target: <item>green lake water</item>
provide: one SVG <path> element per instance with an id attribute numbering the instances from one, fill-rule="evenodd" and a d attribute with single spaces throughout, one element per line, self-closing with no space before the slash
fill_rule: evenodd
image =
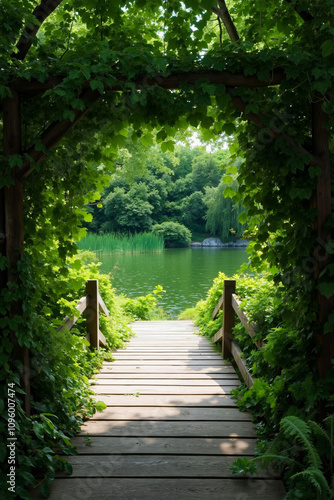
<path id="1" fill-rule="evenodd" d="M 200 299 L 205 298 L 207 293 L 219 271 L 223 272 L 229 277 L 233 275 L 247 259 L 247 254 L 245 248 L 183 248 L 179 249 L 168 249 L 161 253 L 128 254 L 98 257 L 102 263 L 101 270 L 111 274 L 111 280 L 118 293 L 124 293 L 130 297 L 135 297 L 148 294 L 158 285 L 162 285 L 166 291 L 159 303 L 167 313 L 169 318 L 175 318 L 180 312 L 189 307 L 193 307 Z"/>

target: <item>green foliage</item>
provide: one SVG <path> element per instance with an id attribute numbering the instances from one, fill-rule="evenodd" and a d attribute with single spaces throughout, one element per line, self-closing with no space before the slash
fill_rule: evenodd
<path id="1" fill-rule="evenodd" d="M 127 193 L 123 188 L 116 188 L 114 192 L 110 193 L 104 201 L 105 209 L 105 213 L 107 220 L 101 227 L 102 231 L 108 232 L 117 231 L 123 232 L 128 231 L 150 231 L 152 224 L 152 220 L 151 215 L 153 211 L 153 207 L 148 200 L 149 195 L 147 186 L 143 183 L 138 183 L 133 185 Z"/>
<path id="2" fill-rule="evenodd" d="M 240 215 L 244 214 L 246 217 L 245 223 L 247 220 L 247 214 L 244 208 L 229 197 L 225 197 L 226 181 L 222 180 L 218 186 L 214 188 L 206 188 L 205 191 L 204 202 L 207 208 L 205 217 L 206 221 L 206 229 L 212 234 L 220 238 L 224 242 L 228 241 L 232 234 L 240 237 L 246 229 L 246 224 L 240 222 Z"/>
<path id="3" fill-rule="evenodd" d="M 250 465 L 259 462 L 264 467 L 273 464 L 283 472 L 289 488 L 288 498 L 293 500 L 300 498 L 307 500 L 317 499 L 322 500 L 334 498 L 333 479 L 334 470 L 333 455 L 334 444 L 333 437 L 333 428 L 334 416 L 330 415 L 324 421 L 324 427 L 311 420 L 304 420 L 295 416 L 287 416 L 282 419 L 280 425 L 280 431 L 273 442 L 267 445 L 267 449 L 257 457 L 250 461 Z"/>
<path id="4" fill-rule="evenodd" d="M 184 198 L 180 205 L 180 209 L 182 214 L 180 218 L 181 222 L 192 232 L 200 232 L 203 228 L 203 221 L 205 216 L 206 208 L 203 198 L 203 194 L 199 191 L 195 191 L 189 196 Z"/>
<path id="5" fill-rule="evenodd" d="M 161 293 L 165 292 L 161 285 L 157 285 L 152 293 L 148 294 L 145 296 L 141 296 L 134 299 L 129 298 L 125 298 L 125 297 L 121 299 L 121 306 L 125 314 L 129 319 L 130 321 L 141 320 L 156 320 L 165 318 L 165 314 L 162 309 L 157 307 L 158 302 L 158 298 L 162 297 Z"/>
<path id="6" fill-rule="evenodd" d="M 88 260 L 94 259 L 94 255 L 86 253 L 67 258 L 64 267 L 50 267 L 46 265 L 40 269 L 38 284 L 33 281 L 31 261 L 26 258 L 24 270 L 21 275 L 25 280 L 30 303 L 34 304 L 32 312 L 26 309 L 26 323 L 17 331 L 19 340 L 29 345 L 30 355 L 31 402 L 32 414 L 29 419 L 22 410 L 20 380 L 18 375 L 20 368 L 19 363 L 9 365 L 10 347 L 2 354 L 1 384 L 3 401 L 7 400 L 7 382 L 13 380 L 16 409 L 16 437 L 17 477 L 17 492 L 21 498 L 27 498 L 26 488 L 27 484 L 35 484 L 35 470 L 39 470 L 42 474 L 41 488 L 45 494 L 57 470 L 66 470 L 70 473 L 70 467 L 62 456 L 75 453 L 71 439 L 79 429 L 84 419 L 105 408 L 105 404 L 92 400 L 88 380 L 104 360 L 104 351 L 91 352 L 85 339 L 85 321 L 80 319 L 71 331 L 58 331 L 62 318 L 67 314 L 71 315 L 79 298 L 85 294 L 85 283 L 87 279 L 98 279 L 100 293 L 111 313 L 110 318 L 101 317 L 100 328 L 107 339 L 108 347 L 113 348 L 123 346 L 125 341 L 130 337 L 131 331 L 126 324 L 123 312 L 118 304 L 108 276 L 99 273 L 97 263 L 85 264 Z M 4 460 L 6 453 L 6 427 L 2 426 L 1 432 L 3 437 L 0 454 Z M 6 470 L 1 478 L 2 490 L 6 490 Z M 9 332 L 5 325 L 3 329 L 4 340 L 8 338 Z M 6 409 L 2 407 L 2 413 L 6 416 Z"/>
<path id="7" fill-rule="evenodd" d="M 191 232 L 184 225 L 174 222 L 163 222 L 165 223 L 154 225 L 152 228 L 152 233 L 161 236 L 164 240 L 165 247 L 181 247 L 188 246 L 191 242 Z"/>
<path id="8" fill-rule="evenodd" d="M 241 300 L 241 308 L 252 323 L 256 332 L 255 340 L 262 339 L 265 343 L 264 348 L 258 349 L 242 324 L 237 320 L 233 331 L 235 340 L 241 348 L 247 365 L 254 378 L 254 385 L 248 390 L 243 383 L 233 392 L 240 410 L 251 411 L 260 441 L 259 459 L 236 461 L 232 467 L 233 473 L 240 474 L 253 473 L 256 461 L 260 460 L 263 466 L 283 464 L 280 469 L 289 491 L 287 498 L 291 499 L 332 498 L 333 452 L 333 416 L 326 418 L 324 428 L 316 422 L 308 420 L 310 415 L 317 415 L 319 405 L 325 404 L 329 412 L 333 406 L 334 402 L 332 391 L 333 373 L 329 372 L 326 378 L 320 380 L 315 369 L 317 351 L 313 343 L 313 315 L 309 316 L 309 308 L 303 299 L 289 296 L 283 285 L 277 286 L 271 274 L 267 272 L 261 276 L 240 275 L 232 277 L 236 280 L 236 292 Z M 201 334 L 211 338 L 221 328 L 222 320 L 221 311 L 215 320 L 211 320 L 211 314 L 222 294 L 225 275 L 220 272 L 206 298 L 196 305 L 196 323 Z M 297 325 L 295 319 L 296 310 L 299 316 Z"/>
<path id="9" fill-rule="evenodd" d="M 239 474 L 245 476 L 249 473 L 250 475 L 254 475 L 256 473 L 257 469 L 257 465 L 253 462 L 245 457 L 241 458 L 239 458 L 233 462 L 233 464 L 230 469 L 231 470 L 233 474 Z"/>
<path id="10" fill-rule="evenodd" d="M 20 367 L 8 364 L 11 357 L 10 329 L 15 331 L 19 345 L 28 347 L 33 360 L 33 390 L 36 395 L 42 382 L 51 389 L 52 401 L 41 386 L 41 396 L 47 402 L 34 407 L 35 414 L 53 413 L 60 419 L 58 429 L 75 429 L 74 408 L 84 407 L 80 378 L 87 359 L 80 352 L 82 340 L 78 335 L 55 334 L 56 318 L 73 309 L 73 300 L 81 286 L 81 280 L 67 284 L 70 263 L 67 259 L 75 250 L 75 242 L 84 234 L 83 221 L 89 222 L 90 204 L 96 203 L 111 171 L 123 156 L 128 160 L 128 174 L 133 177 L 140 163 L 126 141 L 149 148 L 155 137 L 169 163 L 155 157 L 161 168 L 172 167 L 177 130 L 195 126 L 205 141 L 228 136 L 231 160 L 243 159 L 238 169 L 238 191 L 230 183 L 223 192 L 246 209 L 239 220 L 245 224 L 247 212 L 251 255 L 250 270 L 260 273 L 270 267 L 276 290 L 262 316 L 252 310 L 259 327 L 258 335 L 267 341 L 267 349 L 257 353 L 240 327 L 236 335 L 258 380 L 253 389 L 240 396 L 277 430 L 280 419 L 287 410 L 297 417 L 312 413 L 321 399 L 332 405 L 330 370 L 326 378 L 319 380 L 314 367 L 317 354 L 316 335 L 333 331 L 333 317 L 324 325 L 315 321 L 319 312 L 316 296 L 329 300 L 333 293 L 332 279 L 333 273 L 332 252 L 314 229 L 316 215 L 313 200 L 322 166 L 312 132 L 325 129 L 333 136 L 333 91 L 334 65 L 333 24 L 334 8 L 332 0 L 267 2 L 248 0 L 227 3 L 239 37 L 238 42 L 232 41 L 207 0 L 200 3 L 190 0 L 165 2 L 137 0 L 131 2 L 79 0 L 60 2 L 26 43 L 18 43 L 21 34 L 39 24 L 33 14 L 37 3 L 30 0 L 2 0 L 0 7 L 0 87 L 1 111 L 14 89 L 20 89 L 22 150 L 6 157 L 1 153 L 2 166 L 1 187 L 11 185 L 11 175 L 24 166 L 36 169 L 25 182 L 25 253 L 17 269 L 23 285 L 2 288 L 0 328 L 4 331 L 1 342 L 2 381 L 18 374 Z M 203 190 L 203 178 L 190 168 L 184 153 L 174 187 L 165 205 L 163 190 L 156 189 L 152 197 L 143 185 L 132 189 L 133 197 L 140 201 L 139 206 L 128 195 L 129 188 L 120 185 L 115 199 L 111 193 L 109 206 L 125 209 L 118 226 L 129 225 L 135 233 L 140 227 L 172 220 L 179 222 L 181 199 L 192 195 L 194 172 L 196 189 Z M 22 412 L 19 423 L 22 430 L 22 458 L 27 449 L 34 449 L 27 440 L 36 434 Z M 216 80 L 227 72 L 246 85 L 235 87 L 209 82 L 204 76 L 214 74 Z M 312 127 L 313 106 L 321 102 L 326 117 L 324 126 Z M 23 315 L 9 316 L 10 303 L 22 303 Z M 20 464 L 23 476 L 29 482 L 30 464 Z M 320 477 L 314 468 L 303 475 L 313 478 L 313 486 Z M 331 234 L 333 220 L 329 216 L 322 233 Z M 42 164 L 33 160 L 40 151 L 49 156 Z M 0 122 L 0 139 L 12 136 Z M 4 255 L 0 263 L 2 271 L 8 266 L 8 256 Z M 215 325 L 209 319 L 206 332 L 210 337 Z M 213 222 L 217 231 L 218 213 L 214 212 Z M 245 83 L 245 78 L 251 77 L 256 87 Z M 73 368 L 72 355 L 81 359 Z M 163 84 L 175 80 L 173 90 Z M 53 364 L 58 369 L 60 378 L 52 373 Z M 227 173 L 226 183 L 236 173 Z M 27 496 L 24 490 L 17 491 L 21 497 Z M 22 46 L 30 48 L 22 55 Z M 115 214 L 110 212 L 110 225 Z M 112 87 L 118 91 L 106 93 Z M 47 452 L 40 454 L 47 460 Z"/>
<path id="11" fill-rule="evenodd" d="M 191 150 L 183 144 L 177 146 L 174 153 L 167 155 L 158 150 L 156 145 L 148 145 L 144 147 L 142 142 L 135 144 L 126 142 L 125 147 L 120 150 L 117 162 L 122 168 L 117 167 L 114 173 L 111 177 L 109 186 L 104 190 L 100 207 L 93 207 L 89 210 L 93 217 L 92 221 L 85 224 L 89 231 L 98 232 L 120 231 L 135 232 L 149 230 L 153 224 L 158 224 L 169 221 L 177 222 L 183 224 L 192 232 L 205 232 L 205 221 L 207 206 L 204 195 L 205 190 L 218 184 L 222 174 L 220 164 L 227 161 L 227 152 L 203 153 L 197 148 Z M 229 200 L 229 206 L 228 210 L 235 205 Z"/>
<path id="12" fill-rule="evenodd" d="M 155 234 L 149 233 L 123 234 L 107 233 L 109 234 L 100 234 L 88 233 L 85 237 L 78 242 L 78 247 L 83 250 L 83 249 L 93 251 L 99 256 L 123 253 L 161 252 L 165 246 L 162 238 Z"/>
<path id="13" fill-rule="evenodd" d="M 196 309 L 195 307 L 191 308 L 188 308 L 180 313 L 178 316 L 178 319 L 181 320 L 194 320 L 197 318 L 197 314 Z"/>

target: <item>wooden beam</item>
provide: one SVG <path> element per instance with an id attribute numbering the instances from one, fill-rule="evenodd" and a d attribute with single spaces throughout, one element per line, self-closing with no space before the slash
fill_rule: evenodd
<path id="1" fill-rule="evenodd" d="M 107 316 L 109 317 L 110 314 L 108 309 L 103 300 L 100 294 L 98 292 L 98 300 L 99 308 L 100 312 L 102 312 Z"/>
<path id="2" fill-rule="evenodd" d="M 223 335 L 222 348 L 223 358 L 225 359 L 231 355 L 231 343 L 233 339 L 233 332 L 232 332 L 235 322 L 235 316 L 234 311 L 232 305 L 232 296 L 235 292 L 236 284 L 235 280 L 224 280 L 223 306 Z"/>
<path id="3" fill-rule="evenodd" d="M 77 321 L 82 313 L 86 309 L 87 305 L 87 296 L 83 296 L 80 300 L 76 307 L 79 313 L 78 317 L 73 315 L 72 317 L 66 316 L 63 321 L 64 324 L 58 328 L 57 332 L 58 331 L 70 330 L 74 325 Z"/>
<path id="4" fill-rule="evenodd" d="M 212 337 L 213 342 L 217 342 L 221 340 L 222 340 L 223 336 L 223 328 L 222 328 L 214 335 L 213 339 Z"/>
<path id="5" fill-rule="evenodd" d="M 203 70 L 188 72 L 177 73 L 166 76 L 159 74 L 153 77 L 149 78 L 145 75 L 139 77 L 134 80 L 129 80 L 122 77 L 118 77 L 118 82 L 111 86 L 105 85 L 105 91 L 123 91 L 126 83 L 132 83 L 138 88 L 145 86 L 157 86 L 169 90 L 173 90 L 179 88 L 181 83 L 185 83 L 194 84 L 200 80 L 207 80 L 211 83 L 216 84 L 222 84 L 228 87 L 238 87 L 255 88 L 273 86 L 278 85 L 283 82 L 286 78 L 284 71 L 280 68 L 273 68 L 267 81 L 260 80 L 254 75 L 245 75 L 224 70 L 220 71 L 214 70 Z M 67 75 L 51 77 L 43 83 L 33 79 L 29 81 L 23 78 L 15 80 L 12 85 L 16 90 L 26 98 L 42 94 L 46 91 L 60 85 Z M 90 89 L 90 82 L 88 79 L 83 85 L 84 89 Z"/>
<path id="6" fill-rule="evenodd" d="M 18 167 L 13 167 L 10 173 L 4 175 L 11 175 L 12 181 L 11 185 L 5 187 L 1 197 L 5 214 L 2 218 L 2 223 L 5 227 L 4 240 L 2 246 L 9 263 L 7 274 L 8 287 L 14 290 L 21 285 L 18 268 L 18 264 L 23 253 L 24 247 L 24 216 L 23 193 L 23 181 L 20 177 L 20 172 Z M 8 97 L 4 100 L 3 109 L 3 144 L 4 156 L 8 158 L 15 155 L 19 156 L 22 152 L 21 143 L 21 129 L 20 98 L 18 93 L 12 89 L 12 97 Z M 26 414 L 30 416 L 30 379 L 29 356 L 28 349 L 24 346 L 19 345 L 15 331 L 12 331 L 11 336 L 14 348 L 13 351 L 13 358 L 22 362 L 23 366 L 23 370 L 21 376 L 25 393 L 25 400 L 24 402 Z M 23 316 L 22 301 L 18 299 L 11 301 L 10 313 L 10 317 Z"/>
<path id="7" fill-rule="evenodd" d="M 99 345 L 105 347 L 107 346 L 107 341 L 105 337 L 101 331 L 99 329 Z"/>
<path id="8" fill-rule="evenodd" d="M 41 25 L 49 16 L 59 5 L 64 0 L 41 0 L 41 3 L 34 9 L 33 14 L 36 19 L 36 24 L 32 28 L 26 26 L 16 46 L 17 52 L 13 53 L 12 56 L 14 58 L 22 61 L 27 54 L 32 44 L 34 38 L 39 30 Z"/>
<path id="9" fill-rule="evenodd" d="M 249 390 L 249 388 L 251 388 L 254 383 L 254 379 L 253 378 L 249 372 L 245 362 L 242 356 L 242 353 L 238 345 L 233 341 L 231 343 L 231 351 L 234 359 L 246 384 Z"/>
<path id="10" fill-rule="evenodd" d="M 83 110 L 76 111 L 74 120 L 66 119 L 53 122 L 41 135 L 40 139 L 45 149 L 44 151 L 36 150 L 34 146 L 25 152 L 32 160 L 25 160 L 21 169 L 21 177 L 24 178 L 28 176 L 34 169 L 34 165 L 41 163 L 47 155 L 48 151 L 54 149 L 62 139 L 86 114 L 90 109 L 89 105 L 95 103 L 101 96 L 98 91 L 92 91 L 91 89 L 87 89 L 81 94 L 80 98 L 85 101 L 87 107 Z"/>
<path id="11" fill-rule="evenodd" d="M 235 312 L 239 318 L 240 320 L 247 330 L 250 335 L 253 339 L 256 334 L 254 327 L 255 327 L 254 323 L 251 323 L 244 313 L 240 308 L 240 302 L 235 294 L 233 294 L 232 297 L 232 306 Z M 254 341 L 258 348 L 262 348 L 264 344 L 262 340 L 254 340 Z"/>
<path id="12" fill-rule="evenodd" d="M 215 319 L 217 316 L 219 312 L 223 306 L 223 294 L 222 294 L 213 312 L 211 316 L 212 319 Z"/>
<path id="13" fill-rule="evenodd" d="M 314 225 L 314 231 L 317 237 L 318 245 L 314 250 L 314 255 L 317 261 L 317 268 L 315 274 L 315 279 L 317 286 L 322 282 L 321 273 L 325 267 L 333 261 L 333 257 L 327 253 L 325 247 L 328 239 L 332 236 L 329 231 L 325 228 L 325 224 L 331 215 L 332 208 L 331 201 L 331 180 L 330 169 L 331 167 L 329 145 L 329 134 L 326 128 L 329 120 L 327 113 L 322 109 L 325 102 L 325 97 L 318 96 L 316 100 L 312 104 L 312 133 L 314 154 L 319 158 L 318 164 L 321 168 L 321 173 L 318 177 L 316 192 L 312 202 L 313 206 L 317 209 L 317 218 Z M 334 309 L 334 297 L 328 298 L 323 295 L 318 291 L 317 294 L 318 308 L 318 322 L 320 326 L 320 330 L 317 336 L 317 342 L 321 349 L 318 355 L 317 364 L 319 375 L 322 379 L 331 368 L 334 357 L 334 331 L 324 334 L 324 326 Z"/>
<path id="14" fill-rule="evenodd" d="M 88 296 L 88 302 L 86 312 L 86 317 L 87 331 L 89 335 L 90 341 L 90 345 L 91 349 L 99 349 L 99 316 L 98 295 L 99 295 L 98 288 L 98 280 L 92 279 L 87 281 L 86 286 L 86 292 Z"/>

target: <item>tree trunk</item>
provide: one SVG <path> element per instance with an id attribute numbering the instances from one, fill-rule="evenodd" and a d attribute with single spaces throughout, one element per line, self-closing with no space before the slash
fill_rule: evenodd
<path id="1" fill-rule="evenodd" d="M 14 167 L 11 172 L 12 184 L 4 188 L 2 197 L 0 199 L 4 213 L 1 217 L 1 222 L 4 226 L 5 241 L 2 247 L 8 260 L 9 265 L 6 278 L 6 283 L 1 284 L 9 287 L 7 288 L 15 294 L 15 290 L 21 286 L 18 269 L 18 264 L 20 260 L 24 249 L 23 204 L 23 184 L 20 171 L 18 167 Z M 4 143 L 4 156 L 9 157 L 13 155 L 20 155 L 22 150 L 21 145 L 21 127 L 20 104 L 19 95 L 13 90 L 12 97 L 4 100 L 3 111 Z M 13 343 L 13 361 L 19 360 L 23 366 L 23 370 L 21 376 L 25 393 L 25 409 L 28 416 L 30 413 L 30 391 L 29 368 L 29 356 L 27 348 L 19 345 L 15 331 L 11 330 L 11 339 Z M 11 319 L 16 316 L 23 317 L 22 301 L 18 298 L 14 298 L 11 303 L 9 314 Z"/>

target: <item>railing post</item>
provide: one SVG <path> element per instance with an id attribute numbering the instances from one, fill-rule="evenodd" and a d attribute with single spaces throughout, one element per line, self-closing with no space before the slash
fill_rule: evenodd
<path id="1" fill-rule="evenodd" d="M 235 315 L 234 310 L 232 306 L 232 296 L 235 292 L 236 286 L 236 280 L 224 280 L 223 305 L 223 329 L 222 346 L 222 350 L 223 358 L 225 359 L 231 356 L 231 343 L 233 339 L 233 335 L 232 330 L 234 326 L 235 322 Z"/>
<path id="2" fill-rule="evenodd" d="M 86 312 L 86 323 L 87 331 L 89 335 L 90 349 L 95 349 L 93 348 L 99 349 L 99 313 L 98 294 L 99 296 L 98 287 L 98 280 L 92 279 L 87 281 L 86 286 L 86 292 L 88 296 L 88 302 Z"/>

